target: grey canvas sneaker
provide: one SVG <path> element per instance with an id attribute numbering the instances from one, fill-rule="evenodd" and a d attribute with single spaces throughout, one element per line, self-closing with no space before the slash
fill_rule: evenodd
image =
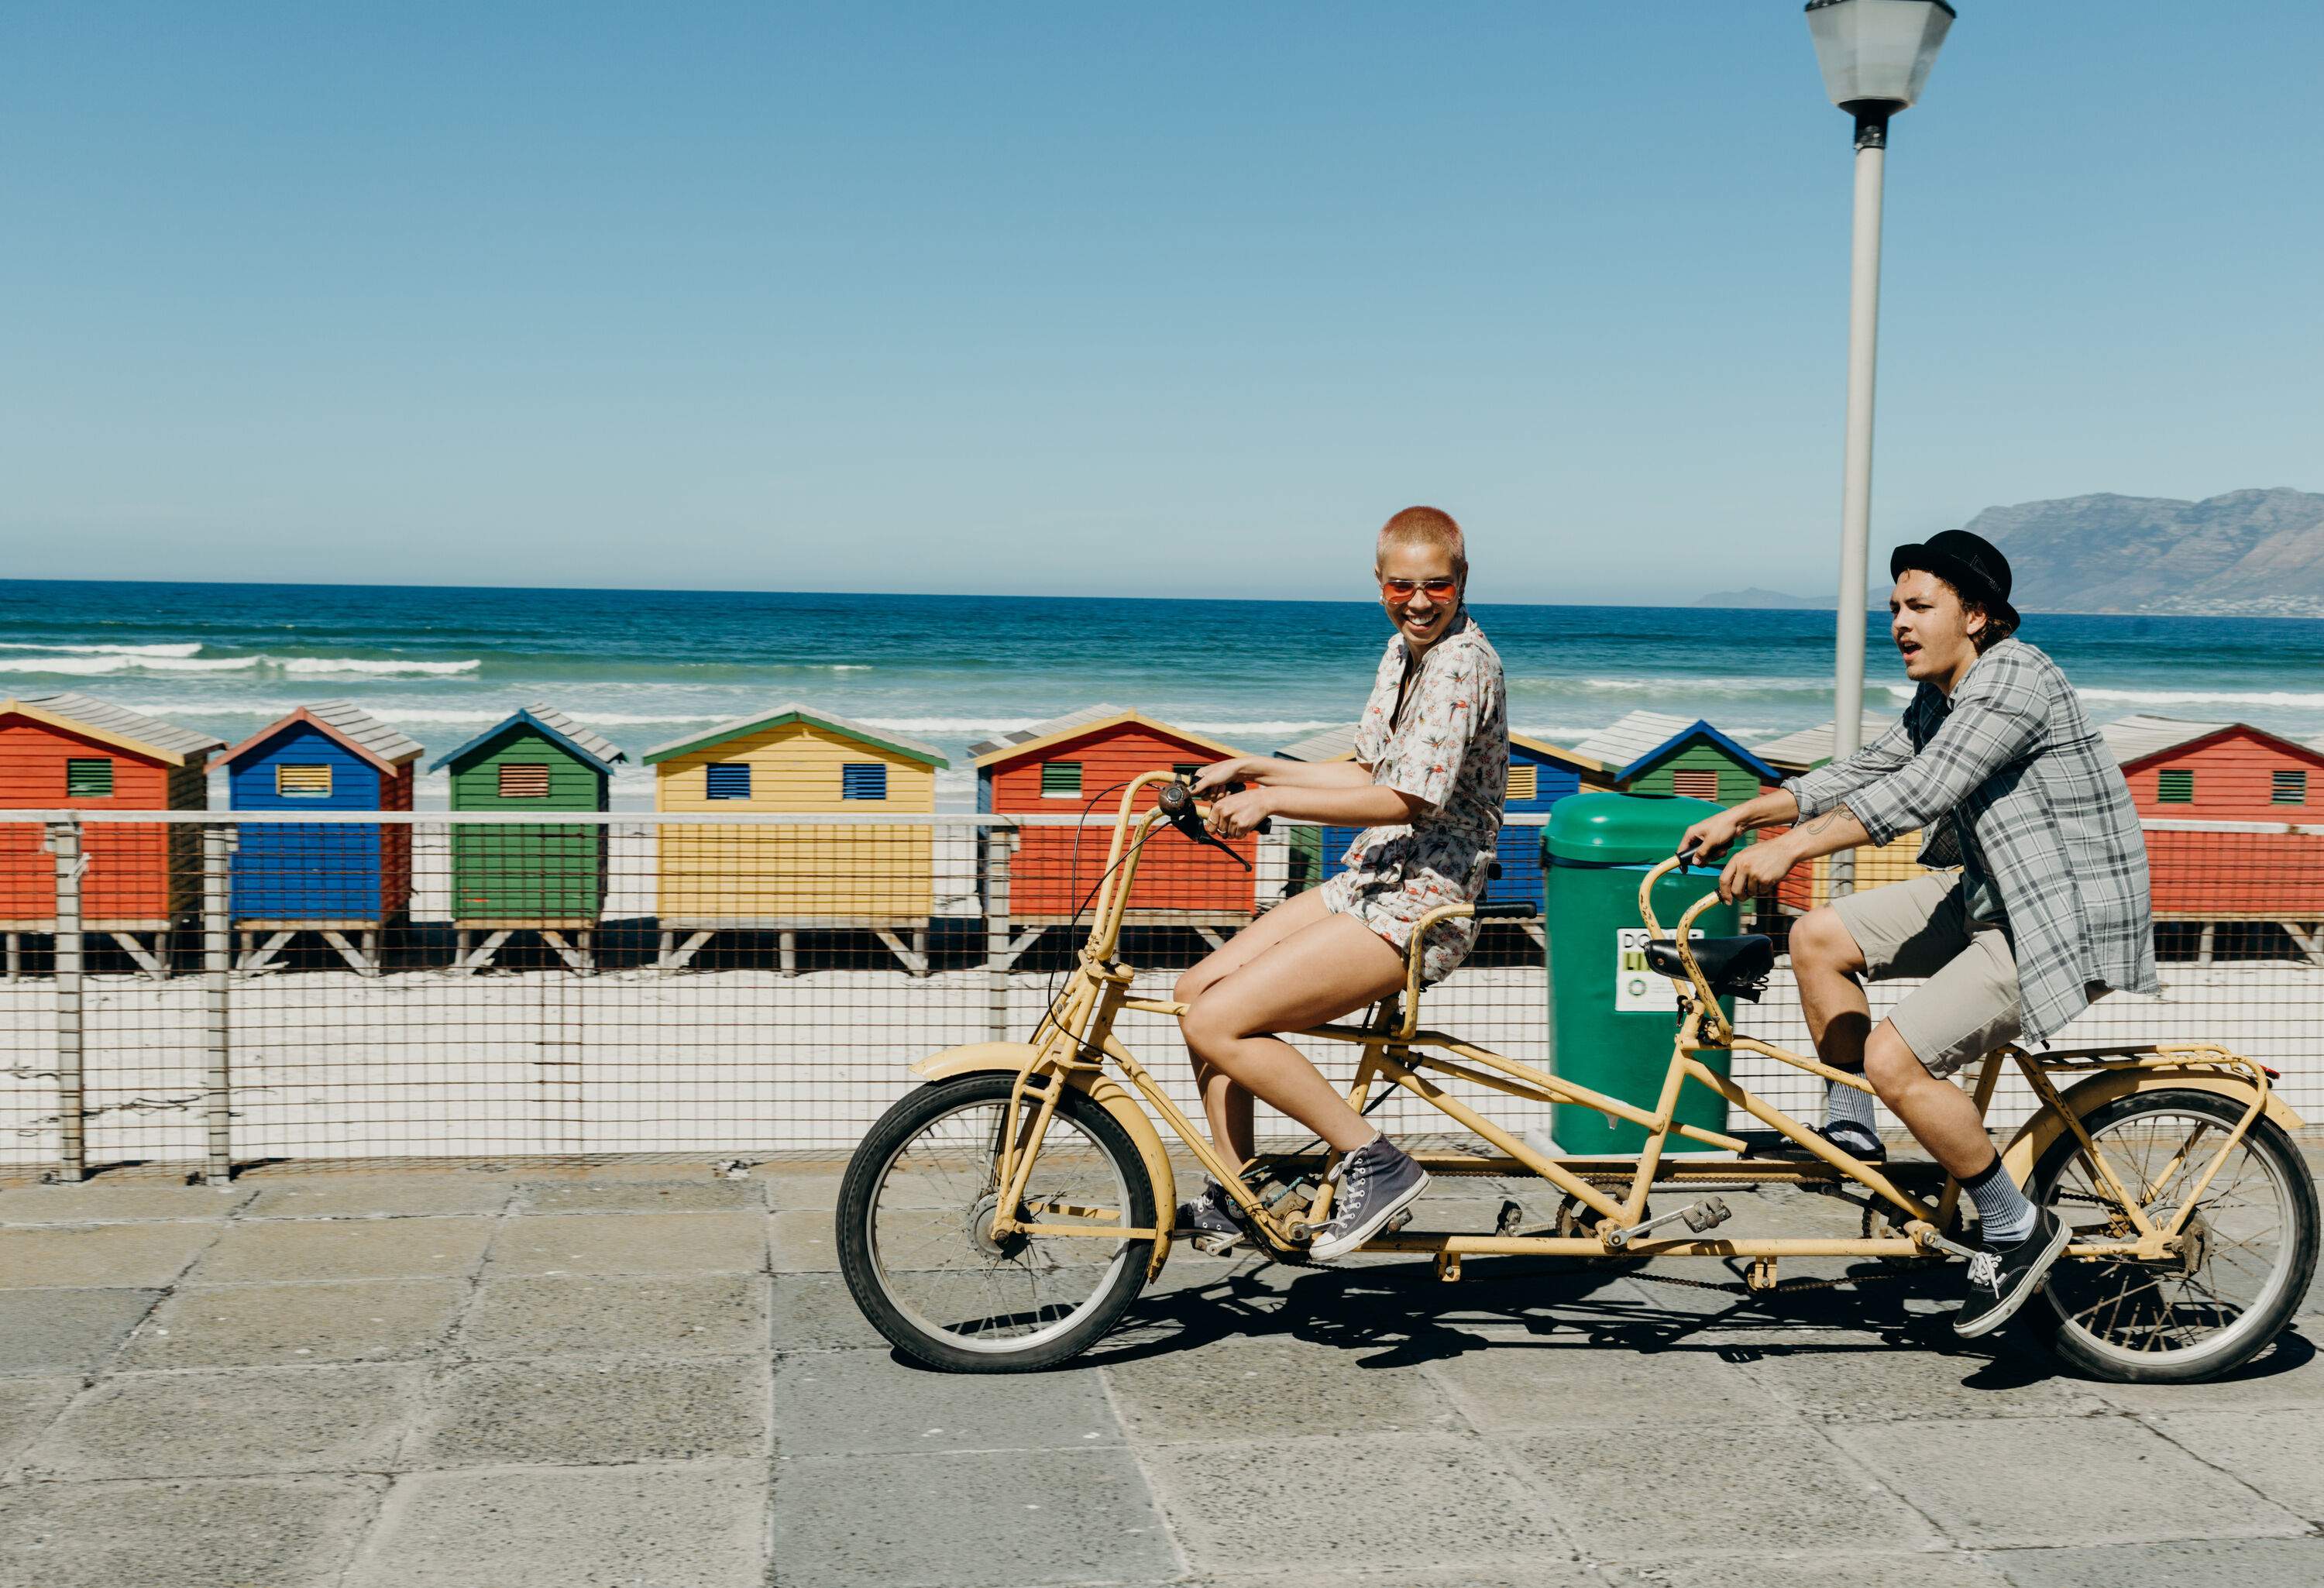
<path id="1" fill-rule="evenodd" d="M 1206 1177 L 1203 1190 L 1194 1197 L 1178 1206 L 1175 1233 L 1188 1236 L 1195 1249 L 1212 1255 L 1224 1254 L 1250 1235 L 1240 1208 L 1219 1183 Z"/>
<path id="2" fill-rule="evenodd" d="M 1344 1158 L 1326 1176 L 1338 1186 L 1331 1218 L 1314 1232 L 1306 1251 L 1311 1260 L 1328 1263 L 1358 1249 L 1424 1191 L 1431 1178 L 1419 1164 L 1383 1134 Z"/>

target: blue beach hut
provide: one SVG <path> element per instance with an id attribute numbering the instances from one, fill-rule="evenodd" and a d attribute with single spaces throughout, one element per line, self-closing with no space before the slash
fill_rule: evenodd
<path id="1" fill-rule="evenodd" d="M 411 828 L 404 823 L 243 823 L 232 861 L 229 914 L 242 942 L 237 968 L 249 973 L 275 967 L 274 958 L 300 931 L 316 931 L 360 974 L 379 974 L 379 929 L 409 909 Z M 420 743 L 345 700 L 301 707 L 216 757 L 211 767 L 226 769 L 229 808 L 250 811 L 410 811 Z"/>

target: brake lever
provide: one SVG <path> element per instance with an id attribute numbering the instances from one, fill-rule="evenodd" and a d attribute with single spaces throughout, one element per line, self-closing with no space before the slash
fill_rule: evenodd
<path id="1" fill-rule="evenodd" d="M 1157 805 L 1175 829 L 1198 845 L 1217 848 L 1247 870 L 1252 869 L 1250 862 L 1209 829 L 1198 812 L 1190 783 L 1176 781 L 1162 785 L 1157 794 Z M 1240 783 L 1226 784 L 1223 792 L 1240 792 L 1243 787 Z M 1268 823 L 1262 822 L 1258 830 L 1263 832 L 1268 830 Z"/>

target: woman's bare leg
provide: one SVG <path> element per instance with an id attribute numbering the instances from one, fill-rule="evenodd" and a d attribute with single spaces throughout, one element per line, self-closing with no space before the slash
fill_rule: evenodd
<path id="1" fill-rule="evenodd" d="M 1265 950 L 1201 992 L 1180 1021 L 1190 1048 L 1204 1064 L 1313 1131 L 1338 1152 L 1353 1151 L 1376 1133 L 1305 1055 L 1272 1033 L 1297 1029 L 1338 1018 L 1402 988 L 1406 966 L 1404 956 L 1352 917 L 1327 912 Z M 1252 1149 L 1247 1113 L 1243 1115 L 1244 1139 L 1219 1142 L 1222 1153 L 1247 1161 Z"/>
<path id="2" fill-rule="evenodd" d="M 1280 942 L 1327 916 L 1319 890 L 1310 890 L 1264 913 L 1229 941 L 1182 974 L 1175 985 L 1174 998 L 1189 1005 L 1200 995 Z M 1189 1053 L 1215 1149 L 1238 1166 L 1250 1158 L 1253 1135 L 1253 1098 L 1224 1071 L 1216 1070 L 1189 1047 Z"/>

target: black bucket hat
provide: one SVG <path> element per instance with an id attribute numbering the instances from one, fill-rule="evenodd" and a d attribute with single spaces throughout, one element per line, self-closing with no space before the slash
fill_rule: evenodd
<path id="1" fill-rule="evenodd" d="M 1890 564 L 1892 580 L 1911 570 L 1924 570 L 1945 579 L 1966 597 L 1979 604 L 1994 618 L 2015 628 L 2019 616 L 2009 602 L 2013 578 L 2007 560 L 1997 548 L 1978 535 L 1965 530 L 1949 530 L 1932 536 L 1926 542 L 1900 546 L 1892 553 Z"/>

